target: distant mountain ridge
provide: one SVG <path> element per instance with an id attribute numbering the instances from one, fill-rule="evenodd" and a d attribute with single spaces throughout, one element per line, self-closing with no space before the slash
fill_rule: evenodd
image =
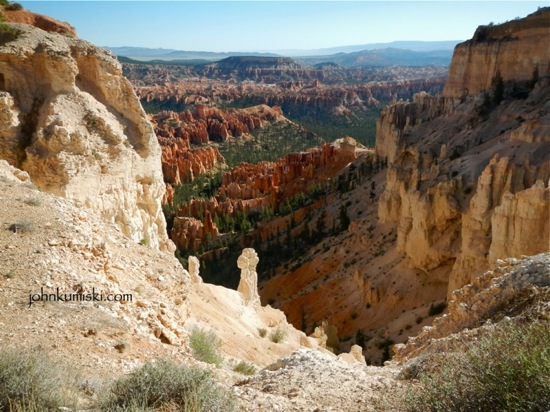
<path id="1" fill-rule="evenodd" d="M 220 56 L 216 58 L 202 54 L 191 54 L 181 55 L 186 52 L 172 52 L 173 59 L 167 59 L 153 52 L 148 56 L 130 56 L 122 54 L 117 55 L 120 62 L 139 64 L 190 65 L 210 65 L 219 63 L 222 67 L 235 66 L 253 68 L 263 68 L 284 65 L 291 66 L 295 69 L 299 68 L 324 67 L 331 66 L 335 68 L 341 67 L 345 68 L 373 66 L 383 67 L 388 66 L 433 66 L 446 67 L 450 65 L 453 50 L 415 51 L 392 48 L 373 50 L 366 50 L 350 53 L 341 52 L 333 55 L 323 56 L 284 57 L 280 56 L 252 55 L 244 55 L 224 57 Z"/>
<path id="2" fill-rule="evenodd" d="M 219 52 L 197 51 L 187 51 L 172 49 L 156 48 L 134 47 L 127 46 L 119 47 L 105 47 L 118 56 L 122 56 L 141 61 L 158 60 L 174 61 L 175 60 L 207 60 L 214 61 L 234 56 L 249 56 L 284 57 L 306 58 L 314 57 L 320 59 L 316 62 L 324 62 L 331 61 L 338 63 L 333 55 L 353 53 L 386 49 L 397 49 L 409 52 L 430 53 L 447 51 L 449 55 L 449 60 L 455 45 L 461 42 L 460 40 L 452 40 L 448 41 L 396 41 L 388 43 L 376 43 L 307 50 L 300 50 L 294 49 L 273 51 L 257 52 Z M 321 59 L 321 56 L 331 57 L 331 60 Z"/>
<path id="3" fill-rule="evenodd" d="M 307 56 L 315 56 L 330 55 L 340 53 L 350 53 L 368 50 L 377 50 L 391 48 L 423 52 L 441 50 L 450 50 L 452 51 L 457 44 L 462 42 L 464 40 L 450 40 L 446 41 L 396 41 L 385 43 L 371 43 L 359 45 L 354 45 L 326 48 L 306 50 L 295 49 L 281 50 L 274 51 L 277 53 L 287 56 L 298 56 L 302 57 Z"/>
<path id="4" fill-rule="evenodd" d="M 304 65 L 313 66 L 325 63 L 332 63 L 347 67 L 374 66 L 391 66 L 395 65 L 402 66 L 449 66 L 452 58 L 453 50 L 412 51 L 414 50 L 392 48 L 384 49 L 364 50 L 356 52 L 346 53 L 342 52 L 335 54 L 326 56 L 322 55 L 318 56 L 312 56 L 294 57 L 295 61 Z"/>
<path id="5" fill-rule="evenodd" d="M 280 55 L 272 53 L 246 52 L 218 52 L 196 51 L 185 51 L 172 49 L 154 48 L 131 47 L 127 46 L 119 47 L 110 47 L 106 46 L 113 54 L 130 58 L 135 60 L 146 61 L 154 59 L 170 61 L 175 60 L 206 60 L 215 61 L 234 56 L 256 56 L 277 57 L 281 57 Z"/>

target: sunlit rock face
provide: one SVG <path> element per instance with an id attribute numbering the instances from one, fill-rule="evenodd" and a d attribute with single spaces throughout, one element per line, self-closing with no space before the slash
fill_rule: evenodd
<path id="1" fill-rule="evenodd" d="M 100 212 L 105 220 L 116 223 L 124 234 L 137 242 L 142 241 L 153 247 L 173 251 L 173 245 L 167 237 L 165 220 L 161 208 L 161 202 L 165 189 L 162 176 L 160 147 L 152 128 L 129 82 L 122 76 L 120 65 L 110 53 L 87 42 L 55 33 L 49 33 L 30 25 L 13 25 L 21 34 L 14 40 L 0 45 L 0 71 L 3 89 L 0 103 L 5 121 L 0 132 L 0 157 L 28 172 L 36 185 L 42 189 L 77 201 Z"/>
<path id="2" fill-rule="evenodd" d="M 491 87 L 498 72 L 503 80 L 524 81 L 530 80 L 536 70 L 540 77 L 550 74 L 550 50 L 548 46 L 548 28 L 550 24 L 550 13 L 548 8 L 543 8 L 523 19 L 518 19 L 496 26 L 480 26 L 476 31 L 473 38 L 457 46 L 453 56 L 448 80 L 443 92 L 445 96 L 453 97 L 472 96 Z"/>

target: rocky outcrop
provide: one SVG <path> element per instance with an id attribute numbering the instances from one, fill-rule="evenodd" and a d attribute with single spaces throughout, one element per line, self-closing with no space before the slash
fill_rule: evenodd
<path id="1" fill-rule="evenodd" d="M 362 353 L 362 347 L 358 345 L 353 345 L 351 348 L 349 353 L 343 353 L 338 355 L 338 359 L 351 365 L 366 365 L 365 359 Z"/>
<path id="2" fill-rule="evenodd" d="M 7 10 L 2 6 L 0 6 L 7 22 L 16 23 L 20 23 L 37 27 L 45 31 L 57 33 L 76 38 L 77 34 L 75 28 L 68 23 L 59 21 L 50 17 L 25 10 Z"/>
<path id="3" fill-rule="evenodd" d="M 164 179 L 167 184 L 167 194 L 164 199 L 165 203 L 172 203 L 173 195 L 173 186 L 193 181 L 195 177 L 222 166 L 225 162 L 217 147 L 211 146 L 192 147 L 191 145 L 222 141 L 243 136 L 254 130 L 275 122 L 286 121 L 279 107 L 270 107 L 263 105 L 240 109 L 223 110 L 213 107 L 198 105 L 193 109 L 179 113 L 164 111 L 152 116 L 152 120 L 156 134 L 162 149 L 162 166 Z"/>
<path id="4" fill-rule="evenodd" d="M 190 217 L 175 217 L 172 230 L 170 236 L 174 242 L 178 250 L 189 251 L 195 251 L 199 250 L 200 246 L 211 240 L 215 240 L 219 234 L 219 230 L 213 221 L 210 212 L 206 211 L 205 216 L 203 221 Z"/>
<path id="5" fill-rule="evenodd" d="M 152 247 L 173 250 L 173 246 L 166 236 L 166 226 L 161 206 L 164 189 L 160 159 L 160 149 L 154 133 L 128 81 L 122 76 L 120 65 L 108 52 L 86 42 L 26 25 L 12 25 L 20 32 L 16 39 L 0 46 L 0 77 L 3 89 L 0 102 L 4 119 L 1 129 L 0 157 L 28 172 L 36 185 L 46 191 L 75 200 L 100 212 L 107 221 L 116 223 L 124 234 L 137 242 L 145 239 Z"/>
<path id="6" fill-rule="evenodd" d="M 409 340 L 406 345 L 396 345 L 395 349 L 396 355 L 395 359 L 401 361 L 411 358 L 423 352 L 427 353 L 445 345 L 446 339 L 452 339 L 453 334 L 475 329 L 502 321 L 508 321 L 512 318 L 525 316 L 546 319 L 550 319 L 550 312 L 548 306 L 548 298 L 550 290 L 550 254 L 546 253 L 520 259 L 511 258 L 497 261 L 497 267 L 475 278 L 472 283 L 454 292 L 449 304 L 447 313 L 434 321 L 433 326 L 427 327 L 417 336 Z"/>
<path id="7" fill-rule="evenodd" d="M 250 248 L 245 248 L 237 261 L 238 268 L 241 269 L 240 281 L 237 290 L 242 296 L 245 304 L 260 306 L 260 297 L 258 293 L 258 275 L 256 271 L 256 267 L 259 261 L 258 256 L 254 249 Z"/>
<path id="8" fill-rule="evenodd" d="M 396 391 L 398 385 L 395 378 L 398 370 L 391 367 L 379 368 L 357 364 L 351 365 L 336 358 L 333 354 L 313 350 L 302 349 L 282 358 L 234 387 L 235 393 L 243 403 L 248 411 L 278 410 L 283 411 L 331 411 L 362 412 L 376 410 L 373 406 L 380 403 L 380 392 L 385 396 Z"/>
<path id="9" fill-rule="evenodd" d="M 435 94 L 442 90 L 445 80 L 445 73 L 426 73 L 418 74 L 405 72 L 391 79 L 376 77 L 363 79 L 363 84 L 356 78 L 352 84 L 347 84 L 343 81 L 333 85 L 329 85 L 315 81 L 307 82 L 280 82 L 276 84 L 248 83 L 235 84 L 216 80 L 193 81 L 188 79 L 172 84 L 160 86 L 139 86 L 136 91 L 144 105 L 152 105 L 173 110 L 191 105 L 210 105 L 222 103 L 245 105 L 259 105 L 278 106 L 289 116 L 322 114 L 346 116 L 350 114 L 350 110 L 367 111 L 371 108 L 379 107 L 381 101 L 389 101 L 393 99 L 411 99 L 414 94 L 423 91 Z M 412 74 L 417 76 L 409 78 Z"/>
<path id="10" fill-rule="evenodd" d="M 189 256 L 188 261 L 188 271 L 192 282 L 198 284 L 203 283 L 203 281 L 200 275 L 200 263 L 198 258 L 194 256 Z"/>
<path id="11" fill-rule="evenodd" d="M 448 296 L 454 290 L 470 282 L 500 258 L 540 253 L 549 250 L 548 223 L 550 163 L 544 155 L 550 148 L 548 121 L 550 113 L 546 104 L 550 91 L 549 78 L 541 78 L 520 96 L 516 90 L 527 87 L 525 81 L 530 78 L 535 64 L 539 64 L 539 73 L 545 73 L 548 61 L 548 30 L 541 27 L 550 18 L 550 9 L 544 9 L 523 20 L 487 29 L 487 33 L 500 33 L 483 38 L 478 34 L 485 29 L 479 29 L 474 39 L 457 47 L 450 77 L 443 96 L 416 95 L 412 103 L 397 103 L 384 110 L 378 124 L 376 155 L 388 162 L 387 185 L 380 199 L 378 214 L 381 222 L 396 224 L 398 231 L 397 250 L 405 255 L 410 268 L 419 269 L 427 273 L 438 269 L 438 276 L 444 271 L 449 277 Z M 507 84 L 499 104 L 489 102 L 483 96 L 469 97 L 457 92 L 456 81 L 458 71 L 469 83 L 468 90 L 475 93 L 491 87 L 490 81 L 483 80 L 475 73 L 483 73 L 490 77 L 494 66 L 503 66 L 502 75 Z M 468 48 L 468 64 L 491 57 L 491 63 L 475 67 L 461 64 L 464 48 Z M 486 47 L 501 51 L 494 54 L 487 52 Z M 523 46 L 530 54 L 523 54 Z"/>
<path id="12" fill-rule="evenodd" d="M 320 181 L 333 176 L 343 167 L 356 158 L 356 144 L 353 139 L 349 138 L 341 143 L 331 144 L 326 144 L 320 147 L 297 153 L 290 153 L 274 162 L 261 162 L 255 165 L 245 164 L 236 167 L 224 174 L 219 192 L 221 198 L 253 199 L 270 196 L 274 201 L 271 207 L 277 207 L 278 203 L 290 198 L 296 194 L 305 190 L 316 181 Z"/>
<path id="13" fill-rule="evenodd" d="M 232 109 L 224 110 L 214 107 L 209 107 L 198 104 L 193 109 L 177 113 L 169 111 L 163 111 L 152 116 L 152 121 L 155 127 L 155 131 L 162 143 L 162 139 L 174 140 L 174 139 L 186 141 L 193 144 L 199 144 L 213 142 L 222 142 L 232 137 L 239 137 L 255 129 L 263 127 L 266 123 L 285 120 L 280 108 L 260 105 L 243 109 Z"/>
<path id="14" fill-rule="evenodd" d="M 223 175 L 222 183 L 215 197 L 207 199 L 193 199 L 181 205 L 175 214 L 174 228 L 171 233 L 171 238 L 179 248 L 196 250 L 206 239 L 207 233 L 209 239 L 214 240 L 219 234 L 217 226 L 207 219 L 221 218 L 223 216 L 235 218 L 239 213 L 246 215 L 253 213 L 259 214 L 267 208 L 275 210 L 287 200 L 317 184 L 324 184 L 326 180 L 332 177 L 346 165 L 357 157 L 354 139 L 348 138 L 334 144 L 327 144 L 305 152 L 291 153 L 273 162 L 261 162 L 255 165 L 243 164 L 232 169 Z"/>
<path id="15" fill-rule="evenodd" d="M 473 96 L 482 91 L 490 89 L 499 75 L 504 82 L 510 81 L 517 82 L 531 80 L 536 70 L 540 77 L 550 75 L 550 51 L 548 47 L 548 28 L 550 24 L 550 8 L 546 7 L 539 10 L 523 19 L 519 19 L 495 26 L 480 26 L 476 31 L 473 38 L 457 46 L 453 56 L 448 80 L 442 95 L 453 97 Z"/>
<path id="16" fill-rule="evenodd" d="M 483 271 L 488 269 L 496 260 L 512 256 L 530 255 L 550 250 L 548 230 L 548 216 L 550 188 L 542 180 L 530 181 L 525 188 L 525 176 L 536 174 L 536 168 L 514 165 L 507 159 L 496 156 L 491 160 L 478 179 L 476 191 L 462 217 L 461 244 L 460 252 L 450 275 L 449 293 L 458 288 L 473 281 Z M 548 170 L 546 170 L 540 175 L 534 175 L 547 180 Z M 548 164 L 542 164 L 547 169 Z"/>
<path id="17" fill-rule="evenodd" d="M 171 185 L 178 185 L 182 183 L 190 182 L 194 180 L 196 176 L 207 173 L 219 165 L 223 164 L 224 160 L 217 148 L 209 146 L 205 147 L 190 148 L 188 142 L 181 140 L 176 140 L 167 142 L 163 139 L 158 139 L 161 141 L 162 153 L 162 169 L 165 182 Z"/>

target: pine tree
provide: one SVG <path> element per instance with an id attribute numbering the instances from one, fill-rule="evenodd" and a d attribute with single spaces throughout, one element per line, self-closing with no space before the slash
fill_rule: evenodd
<path id="1" fill-rule="evenodd" d="M 339 216 L 340 223 L 340 227 L 341 231 L 346 231 L 348 228 L 351 222 L 349 217 L 347 213 L 347 209 L 343 203 L 340 207 Z"/>
<path id="2" fill-rule="evenodd" d="M 493 81 L 493 104 L 498 106 L 503 99 L 504 95 L 504 84 L 500 71 L 497 71 L 497 72 Z"/>

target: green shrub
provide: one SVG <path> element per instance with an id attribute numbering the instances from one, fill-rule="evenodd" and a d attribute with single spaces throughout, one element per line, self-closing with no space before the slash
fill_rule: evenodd
<path id="1" fill-rule="evenodd" d="M 286 336 L 285 332 L 279 329 L 277 329 L 270 334 L 270 340 L 275 343 L 279 343 L 283 342 Z"/>
<path id="2" fill-rule="evenodd" d="M 252 365 L 243 361 L 240 361 L 233 369 L 234 371 L 240 373 L 244 375 L 254 375 L 256 372 L 256 368 Z"/>
<path id="3" fill-rule="evenodd" d="M 24 203 L 30 206 L 40 206 L 42 203 L 41 199 L 34 197 L 32 198 L 28 198 L 23 200 Z"/>
<path id="4" fill-rule="evenodd" d="M 194 327 L 190 336 L 190 346 L 194 357 L 199 360 L 204 362 L 213 364 L 217 366 L 221 365 L 223 359 L 220 353 L 221 342 L 214 332 L 208 332 L 201 329 L 202 328 Z"/>
<path id="5" fill-rule="evenodd" d="M 19 3 L 11 3 L 6 6 L 5 7 L 6 10 L 15 11 L 23 10 L 23 6 Z"/>
<path id="6" fill-rule="evenodd" d="M 0 411 L 5 412 L 11 411 L 32 412 L 37 411 L 56 410 L 60 407 L 68 407 L 75 406 L 76 396 L 78 389 L 77 376 L 69 371 L 73 369 L 61 364 L 53 362 L 47 354 L 41 351 L 23 352 L 10 349 L 1 349 L 0 354 Z"/>
<path id="7" fill-rule="evenodd" d="M 202 411 L 215 412 L 235 411 L 235 402 L 228 392 L 216 384 L 209 372 L 201 369 L 177 365 L 169 360 L 159 360 L 153 363 L 149 362 L 142 367 L 113 382 L 107 394 L 101 402 L 100 411 L 142 411 L 163 409 L 164 410 L 176 410 L 184 412 L 198 412 Z"/>
<path id="8" fill-rule="evenodd" d="M 267 330 L 264 328 L 259 328 L 258 330 L 259 336 L 263 338 L 264 337 L 267 335 Z"/>
<path id="9" fill-rule="evenodd" d="M 28 220 L 24 219 L 22 219 L 17 222 L 12 224 L 9 226 L 9 230 L 10 230 L 15 233 L 26 233 L 33 232 L 34 230 L 34 223 Z"/>
<path id="10" fill-rule="evenodd" d="M 393 409 L 408 411 L 546 411 L 550 408 L 550 332 L 550 324 L 541 322 L 524 325 L 508 324 L 496 327 L 493 331 L 478 339 L 468 343 L 458 342 L 446 353 L 435 355 L 430 364 L 429 370 L 420 374 L 419 384 L 409 389 L 399 405 Z"/>

